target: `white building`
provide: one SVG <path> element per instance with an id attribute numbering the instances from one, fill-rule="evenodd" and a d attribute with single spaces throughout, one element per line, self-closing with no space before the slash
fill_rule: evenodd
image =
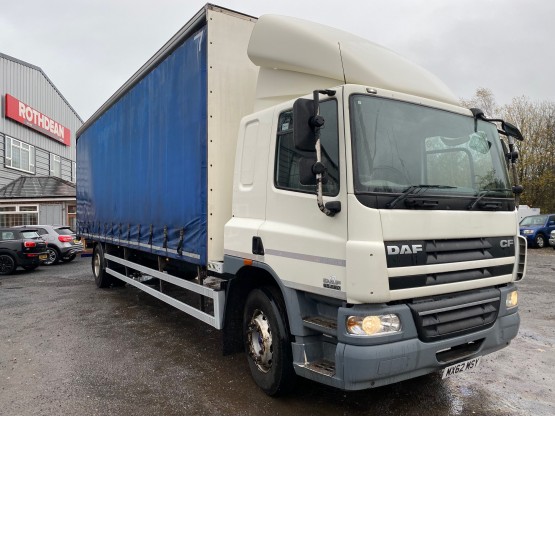
<path id="1" fill-rule="evenodd" d="M 76 169 L 76 149 L 75 134 L 83 121 L 43 71 L 39 67 L 0 53 L 0 96 L 1 106 L 0 129 L 0 226 L 27 224 L 31 225 L 42 224 L 75 226 L 76 210 L 75 191 Z"/>

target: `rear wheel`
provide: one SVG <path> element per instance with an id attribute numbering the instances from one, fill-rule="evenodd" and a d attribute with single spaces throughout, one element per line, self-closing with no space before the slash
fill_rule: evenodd
<path id="1" fill-rule="evenodd" d="M 0 275 L 9 275 L 14 273 L 17 265 L 15 259 L 11 255 L 7 254 L 0 254 Z"/>
<path id="2" fill-rule="evenodd" d="M 58 252 L 56 248 L 52 247 L 47 247 L 47 253 L 48 257 L 46 261 L 44 261 L 43 265 L 53 265 L 58 263 L 60 258 L 59 252 Z"/>
<path id="3" fill-rule="evenodd" d="M 62 262 L 65 263 L 70 262 L 74 260 L 76 256 L 76 254 L 72 254 L 67 257 L 61 259 Z"/>
<path id="4" fill-rule="evenodd" d="M 106 271 L 106 264 L 104 256 L 104 250 L 101 245 L 102 244 L 97 244 L 94 249 L 92 260 L 92 268 L 95 281 L 98 288 L 106 288 L 110 286 L 113 282 L 113 278 Z"/>
<path id="5" fill-rule="evenodd" d="M 271 396 L 277 396 L 291 390 L 296 378 L 292 362 L 292 354 L 288 328 L 283 302 L 278 290 L 271 287 L 253 290 L 249 295 L 246 302 L 243 319 L 243 337 L 251 374 L 256 384 L 267 394 Z"/>

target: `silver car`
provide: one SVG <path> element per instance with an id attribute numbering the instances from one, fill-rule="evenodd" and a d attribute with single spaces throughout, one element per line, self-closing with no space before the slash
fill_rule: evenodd
<path id="1" fill-rule="evenodd" d="M 52 265 L 60 262 L 69 262 L 75 259 L 75 257 L 83 251 L 83 244 L 77 237 L 70 227 L 64 226 L 41 225 L 31 226 L 16 226 L 22 229 L 26 228 L 36 230 L 42 237 L 47 244 L 47 249 L 48 257 L 43 265 Z"/>
<path id="2" fill-rule="evenodd" d="M 554 230 L 550 233 L 549 240 L 549 245 L 553 247 L 555 250 L 555 230 Z"/>

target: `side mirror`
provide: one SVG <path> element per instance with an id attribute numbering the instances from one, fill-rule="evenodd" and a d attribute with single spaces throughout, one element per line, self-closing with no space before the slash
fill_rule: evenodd
<path id="1" fill-rule="evenodd" d="M 501 124 L 501 128 L 503 133 L 508 136 L 516 139 L 520 141 L 524 141 L 524 137 L 520 131 L 515 125 L 508 123 L 501 119 L 489 118 L 485 117 L 484 113 L 481 109 L 475 108 L 471 108 L 470 110 L 472 113 L 475 120 L 481 119 L 484 121 L 493 122 L 497 122 Z"/>
<path id="2" fill-rule="evenodd" d="M 518 128 L 514 125 L 503 121 L 502 124 L 502 129 L 508 136 L 513 137 L 519 141 L 523 141 L 524 139 L 523 135 L 522 134 Z"/>
<path id="3" fill-rule="evenodd" d="M 303 99 L 297 99 L 293 106 L 293 133 L 295 148 L 307 152 L 315 152 L 316 148 L 316 143 L 318 139 L 319 130 L 324 124 L 324 117 L 315 114 L 315 104 L 313 100 Z"/>

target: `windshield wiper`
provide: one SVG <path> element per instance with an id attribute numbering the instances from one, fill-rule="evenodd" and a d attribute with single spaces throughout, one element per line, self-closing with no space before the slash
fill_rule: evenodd
<path id="1" fill-rule="evenodd" d="M 424 191 L 430 189 L 454 189 L 458 188 L 454 186 L 442 185 L 412 185 L 401 194 L 392 201 L 386 205 L 386 208 L 391 209 L 395 207 L 398 204 L 407 199 L 409 195 L 413 195 L 418 196 Z"/>
<path id="2" fill-rule="evenodd" d="M 473 210 L 480 202 L 485 196 L 491 193 L 496 193 L 499 191 L 493 190 L 484 190 L 478 194 L 476 198 L 467 208 L 469 210 Z M 491 201 L 483 206 L 486 208 L 497 209 L 502 205 L 496 201 Z"/>

